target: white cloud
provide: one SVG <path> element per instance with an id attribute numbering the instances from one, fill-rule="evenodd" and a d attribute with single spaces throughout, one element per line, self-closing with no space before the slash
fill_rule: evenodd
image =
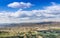
<path id="1" fill-rule="evenodd" d="M 27 3 L 23 2 L 15 2 L 8 4 L 8 7 L 15 8 L 28 8 L 32 6 L 32 4 L 28 2 Z"/>
<path id="2" fill-rule="evenodd" d="M 44 8 L 44 10 L 42 9 L 41 11 L 40 9 L 38 10 L 24 11 L 20 9 L 15 12 L 1 12 L 0 15 L 0 22 L 4 23 L 8 22 L 6 23 L 17 23 L 28 22 L 26 23 L 31 22 L 36 22 L 49 21 L 60 21 L 59 18 L 60 20 L 60 4 L 57 4 L 53 3 L 56 5 L 52 5 Z"/>

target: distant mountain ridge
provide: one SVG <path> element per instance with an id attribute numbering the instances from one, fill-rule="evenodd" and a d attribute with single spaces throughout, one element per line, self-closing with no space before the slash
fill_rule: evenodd
<path id="1" fill-rule="evenodd" d="M 49 24 L 60 24 L 60 22 L 41 22 L 37 23 L 13 23 L 7 24 L 9 23 L 4 24 L 0 24 L 0 27 L 12 27 L 23 26 L 33 26 L 38 25 Z"/>

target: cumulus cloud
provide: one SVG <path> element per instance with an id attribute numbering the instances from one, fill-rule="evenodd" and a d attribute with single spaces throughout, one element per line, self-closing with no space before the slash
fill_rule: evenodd
<path id="1" fill-rule="evenodd" d="M 8 4 L 8 7 L 15 8 L 29 8 L 34 4 L 29 3 L 31 2 L 24 3 L 26 2 L 15 2 Z"/>
<path id="2" fill-rule="evenodd" d="M 0 15 L 0 20 L 1 18 L 0 22 L 3 22 L 1 23 L 5 22 L 9 23 L 7 22 L 12 23 L 21 23 L 26 22 L 24 23 L 28 22 L 26 23 L 31 22 L 36 22 L 49 21 L 60 21 L 59 18 L 60 20 L 60 4 L 58 4 L 53 3 L 54 5 L 49 6 L 43 8 L 45 9 L 39 10 L 41 9 L 37 10 L 26 11 L 20 10 L 20 9 L 15 12 L 8 12 L 4 11 L 6 12 L 1 12 Z M 18 5 L 17 4 L 17 6 L 18 6 Z"/>
<path id="3" fill-rule="evenodd" d="M 45 7 L 43 11 L 43 8 L 41 11 L 40 9 L 38 10 L 24 11 L 21 11 L 19 10 L 15 12 L 15 16 L 17 17 L 21 17 L 19 16 L 24 17 L 22 16 L 27 17 L 46 17 L 44 18 L 54 17 L 54 18 L 59 16 L 60 14 L 60 5 L 53 5 L 51 6 Z"/>

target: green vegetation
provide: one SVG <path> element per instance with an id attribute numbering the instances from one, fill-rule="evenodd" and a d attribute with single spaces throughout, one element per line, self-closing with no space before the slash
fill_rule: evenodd
<path id="1" fill-rule="evenodd" d="M 0 38 L 60 38 L 60 30 L 58 29 L 54 29 L 44 30 L 36 31 L 38 30 L 35 31 L 31 29 L 28 31 L 18 32 L 16 32 L 12 31 L 14 32 L 10 31 L 0 31 Z"/>
<path id="2" fill-rule="evenodd" d="M 38 32 L 40 36 L 42 36 L 44 38 L 60 38 L 60 30 L 42 30 L 44 31 L 40 31 Z"/>

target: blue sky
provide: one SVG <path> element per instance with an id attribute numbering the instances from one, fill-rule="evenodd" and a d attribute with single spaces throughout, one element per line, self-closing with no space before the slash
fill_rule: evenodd
<path id="1" fill-rule="evenodd" d="M 34 0 L 0 0 L 0 10 L 3 11 L 5 10 L 10 11 L 15 11 L 19 9 L 17 8 L 15 9 L 7 7 L 7 6 L 9 3 L 18 2 L 29 2 L 35 5 L 35 6 L 30 7 L 32 8 L 26 9 L 24 10 L 30 10 L 37 9 L 41 8 L 40 9 L 44 7 L 44 6 L 48 6 L 52 4 L 50 4 L 51 2 L 60 3 L 60 1 L 58 0 L 36 0 L 38 1 Z"/>
<path id="2" fill-rule="evenodd" d="M 0 0 L 0 21 L 1 19 L 0 23 L 16 23 L 29 22 L 34 22 L 32 23 L 36 22 L 49 21 L 59 21 L 60 17 L 60 0 Z"/>

